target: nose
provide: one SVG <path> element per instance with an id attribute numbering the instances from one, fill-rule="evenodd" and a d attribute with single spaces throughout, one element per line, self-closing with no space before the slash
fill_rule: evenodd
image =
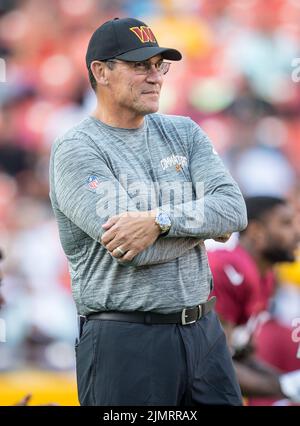
<path id="1" fill-rule="evenodd" d="M 158 70 L 154 64 L 151 64 L 151 68 L 148 71 L 146 78 L 147 81 L 150 82 L 154 83 L 161 82 L 163 77 L 161 73 Z"/>

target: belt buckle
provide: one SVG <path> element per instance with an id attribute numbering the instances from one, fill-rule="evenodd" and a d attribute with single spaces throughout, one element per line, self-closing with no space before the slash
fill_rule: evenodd
<path id="1" fill-rule="evenodd" d="M 201 318 L 202 314 L 202 306 L 200 305 L 197 306 L 199 312 L 198 315 L 197 319 L 195 320 L 190 321 L 186 321 L 186 314 L 187 308 L 185 308 L 182 310 L 181 317 L 181 321 L 182 325 L 188 325 L 194 323 L 200 318 Z"/>

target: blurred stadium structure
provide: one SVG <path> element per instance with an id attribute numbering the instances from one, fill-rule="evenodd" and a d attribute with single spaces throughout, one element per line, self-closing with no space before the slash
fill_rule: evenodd
<path id="1" fill-rule="evenodd" d="M 88 40 L 93 30 L 103 22 L 113 17 L 133 16 L 150 23 L 161 45 L 173 46 L 184 52 L 184 60 L 173 64 L 164 84 L 160 110 L 165 113 L 187 115 L 200 124 L 208 133 L 245 195 L 276 194 L 291 197 L 296 206 L 300 220 L 300 120 L 300 83 L 291 77 L 298 73 L 292 65 L 294 59 L 300 57 L 300 0 L 84 0 L 13 0 L 0 0 L 0 58 L 4 60 L 6 81 L 0 81 L 0 246 L 5 253 L 3 291 L 6 302 L 0 313 L 6 324 L 6 342 L 0 342 L 0 405 L 11 405 L 29 391 L 37 396 L 31 403 L 46 403 L 51 401 L 67 405 L 77 405 L 73 348 L 76 335 L 76 312 L 71 296 L 67 266 L 60 244 L 48 197 L 48 166 L 49 152 L 53 139 L 93 110 L 94 100 L 88 81 L 84 58 Z M 279 296 L 280 321 L 291 327 L 291 320 L 300 315 L 300 266 L 296 265 L 279 267 L 282 284 Z M 291 318 L 290 303 L 292 299 L 294 311 Z"/>

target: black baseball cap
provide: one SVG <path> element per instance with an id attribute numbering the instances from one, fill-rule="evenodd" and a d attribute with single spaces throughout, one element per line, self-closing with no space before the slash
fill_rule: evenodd
<path id="1" fill-rule="evenodd" d="M 116 18 L 106 22 L 96 29 L 89 42 L 86 55 L 86 63 L 88 68 L 93 60 L 106 60 L 115 58 L 126 61 L 144 61 L 158 54 L 162 55 L 164 59 L 179 61 L 182 57 L 181 53 L 176 49 L 160 47 L 151 29 L 143 22 L 139 20 L 131 18 Z"/>

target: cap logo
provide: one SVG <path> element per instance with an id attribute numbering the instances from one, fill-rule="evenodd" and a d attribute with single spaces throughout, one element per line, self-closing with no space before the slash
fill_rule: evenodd
<path id="1" fill-rule="evenodd" d="M 151 42 L 155 43 L 156 41 L 155 37 L 152 31 L 149 27 L 145 26 L 142 26 L 138 27 L 131 27 L 130 30 L 139 38 L 142 43 Z"/>

